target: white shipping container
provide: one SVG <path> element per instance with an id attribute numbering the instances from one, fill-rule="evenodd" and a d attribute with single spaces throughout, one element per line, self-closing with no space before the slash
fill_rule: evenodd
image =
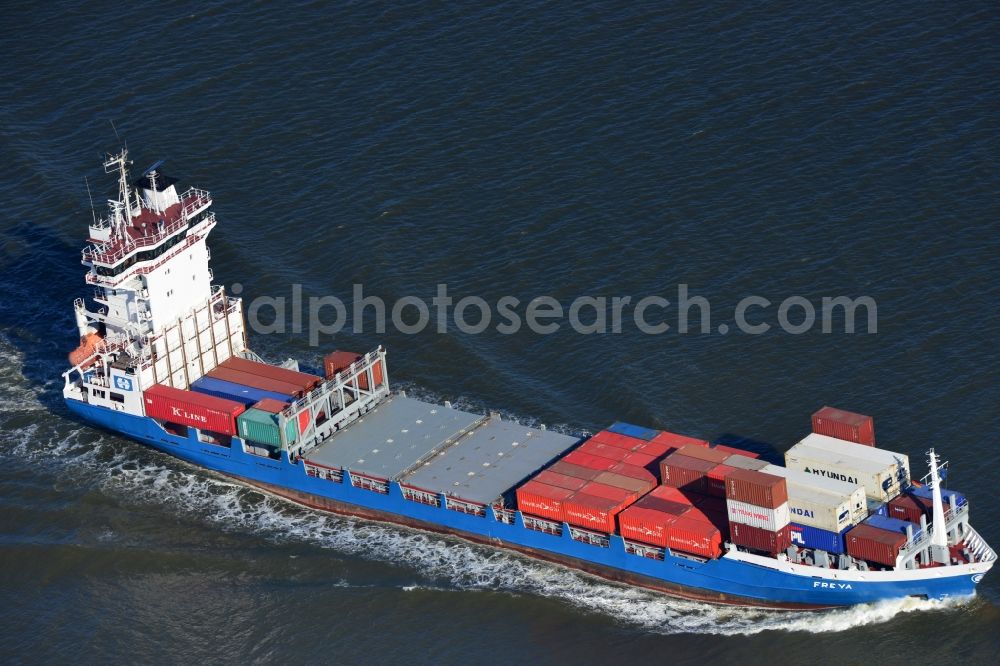
<path id="1" fill-rule="evenodd" d="M 870 460 L 845 455 L 824 449 L 817 449 L 797 444 L 785 454 L 786 468 L 806 472 L 822 478 L 834 479 L 863 486 L 867 497 L 881 502 L 887 502 L 898 494 L 900 489 L 899 476 L 899 468 L 898 464 L 886 465 Z M 866 447 L 850 444 L 861 449 Z"/>
<path id="2" fill-rule="evenodd" d="M 837 533 L 855 524 L 854 518 L 857 513 L 853 509 L 848 498 L 821 490 L 789 485 L 788 489 L 789 497 L 788 502 L 791 520 L 797 523 Z M 862 494 L 862 516 L 864 513 L 864 498 Z"/>
<path id="3" fill-rule="evenodd" d="M 897 464 L 901 470 L 901 479 L 906 486 L 911 478 L 908 455 L 884 449 L 862 445 L 821 434 L 812 433 L 798 443 L 813 448 L 825 449 L 858 458 L 870 460 L 886 465 Z"/>
<path id="4" fill-rule="evenodd" d="M 771 531 L 777 531 L 791 522 L 788 502 L 779 505 L 776 509 L 765 508 L 736 500 L 726 499 L 729 522 L 747 525 Z"/>
<path id="5" fill-rule="evenodd" d="M 802 490 L 821 491 L 842 498 L 850 514 L 850 524 L 857 524 L 863 521 L 868 515 L 867 503 L 865 489 L 861 485 L 824 477 L 799 470 L 773 465 L 769 465 L 760 471 L 785 478 L 790 503 L 794 497 L 801 496 Z M 801 523 L 825 529 L 832 529 L 809 523 Z M 793 522 L 802 522 L 795 519 L 793 502 Z"/>

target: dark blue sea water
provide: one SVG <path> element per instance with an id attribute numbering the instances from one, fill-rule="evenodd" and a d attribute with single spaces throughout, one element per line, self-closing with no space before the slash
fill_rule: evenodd
<path id="1" fill-rule="evenodd" d="M 216 282 L 243 285 L 245 297 L 289 295 L 294 282 L 308 295 L 350 297 L 353 283 L 389 301 L 409 294 L 430 300 L 440 282 L 453 294 L 500 298 L 675 295 L 678 283 L 712 302 L 712 329 L 726 322 L 730 333 L 645 335 L 627 324 L 621 334 L 581 335 L 564 326 L 555 334 L 344 332 L 311 347 L 305 336 L 253 335 L 252 345 L 271 360 L 386 344 L 394 384 L 419 394 L 579 433 L 619 419 L 711 437 L 743 437 L 776 459 L 808 430 L 810 413 L 825 403 L 874 414 L 881 444 L 908 454 L 918 470 L 930 445 L 952 462 L 951 485 L 970 495 L 974 524 L 993 545 L 1000 544 L 998 330 L 1000 21 L 995 3 L 839 4 L 652 3 L 304 4 L 287 9 L 259 3 L 205 2 L 180 6 L 142 1 L 7 6 L 0 83 L 0 199 L 3 203 L 0 282 L 0 653 L 7 662 L 658 663 L 832 663 L 991 662 L 1000 647 L 1000 572 L 986 577 L 975 600 L 941 609 L 918 601 L 823 614 L 782 614 L 706 607 L 601 583 L 557 568 L 422 534 L 324 516 L 277 502 L 71 420 L 59 400 L 66 353 L 76 342 L 70 303 L 86 293 L 79 256 L 90 215 L 85 176 L 99 204 L 115 190 L 100 168 L 100 154 L 118 146 L 112 120 L 140 168 L 165 157 L 167 172 L 213 192 L 220 223 L 210 240 Z M 734 305 L 750 294 L 770 299 L 871 296 L 878 305 L 878 333 L 741 334 L 732 326 Z"/>

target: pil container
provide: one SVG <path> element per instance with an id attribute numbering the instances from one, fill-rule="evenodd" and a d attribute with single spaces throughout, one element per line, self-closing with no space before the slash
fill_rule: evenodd
<path id="1" fill-rule="evenodd" d="M 704 492 L 706 485 L 705 477 L 709 471 L 715 467 L 715 463 L 682 455 L 676 452 L 661 461 L 660 471 L 662 484 L 668 486 L 696 492 Z"/>
<path id="2" fill-rule="evenodd" d="M 191 383 L 190 389 L 196 392 L 239 402 L 245 405 L 250 406 L 262 400 L 269 398 L 287 402 L 288 396 L 280 393 L 272 392 L 207 376 L 203 376 Z"/>
<path id="3" fill-rule="evenodd" d="M 730 540 L 736 545 L 773 555 L 786 551 L 791 544 L 791 528 L 789 524 L 778 530 L 774 531 L 739 523 L 730 523 Z"/>
<path id="4" fill-rule="evenodd" d="M 746 503 L 737 500 L 727 499 L 727 513 L 730 524 L 738 523 L 776 532 L 790 523 L 790 516 L 788 502 L 784 503 L 775 508 L 767 508 Z"/>
<path id="5" fill-rule="evenodd" d="M 515 493 L 518 509 L 523 513 L 560 522 L 565 521 L 564 508 L 564 502 L 573 495 L 573 491 L 567 489 L 549 485 L 532 479 L 519 487 Z"/>
<path id="6" fill-rule="evenodd" d="M 753 470 L 735 469 L 726 476 L 726 495 L 727 499 L 767 508 L 775 509 L 780 506 L 787 503 L 788 498 L 786 481 L 782 477 Z"/>
<path id="7" fill-rule="evenodd" d="M 843 554 L 845 550 L 845 536 L 850 527 L 839 533 L 793 522 L 790 526 L 790 535 L 791 543 L 801 548 L 806 548 L 822 550 L 832 554 Z"/>
<path id="8" fill-rule="evenodd" d="M 282 446 L 279 422 L 279 415 L 254 408 L 249 408 L 237 417 L 238 432 L 242 439 L 278 447 Z M 298 435 L 297 424 L 296 420 L 286 420 L 285 427 L 286 444 L 294 443 Z"/>
<path id="9" fill-rule="evenodd" d="M 156 383 L 142 393 L 146 416 L 168 422 L 232 436 L 237 433 L 235 419 L 244 412 L 245 407 L 242 403 L 192 391 L 179 389 Z"/>
<path id="10" fill-rule="evenodd" d="M 866 524 L 861 524 L 850 529 L 846 535 L 846 549 L 848 554 L 855 558 L 888 566 L 894 567 L 901 549 L 905 546 L 907 538 L 905 534 L 885 530 Z"/>
<path id="11" fill-rule="evenodd" d="M 653 429 L 622 422 L 616 422 L 607 428 L 608 431 L 625 435 L 634 438 L 644 440 L 651 440 L 661 432 Z"/>
<path id="12" fill-rule="evenodd" d="M 873 421 L 872 417 L 851 412 L 827 406 L 826 405 L 812 415 L 812 432 L 819 434 L 834 437 L 839 439 L 869 446 L 875 446 L 875 437 Z"/>

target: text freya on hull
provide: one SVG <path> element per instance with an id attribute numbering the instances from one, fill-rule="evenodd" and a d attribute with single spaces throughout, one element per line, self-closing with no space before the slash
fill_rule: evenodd
<path id="1" fill-rule="evenodd" d="M 212 283 L 207 237 L 217 224 L 210 193 L 193 187 L 178 194 L 176 180 L 160 173 L 158 163 L 132 183 L 126 150 L 107 158 L 104 170 L 117 175 L 118 192 L 105 217 L 93 220 L 82 257 L 93 292 L 73 303 L 80 342 L 63 377 L 65 402 L 78 417 L 185 460 L 310 507 L 444 533 L 568 566 L 612 580 L 710 602 L 789 608 L 822 608 L 911 596 L 930 598 L 970 595 L 997 557 L 969 523 L 969 504 L 962 494 L 941 488 L 937 455 L 929 452 L 930 473 L 923 484 L 912 480 L 907 455 L 876 448 L 871 418 L 827 407 L 813 415 L 813 433 L 788 450 L 785 468 L 759 460 L 755 454 L 679 434 L 619 423 L 585 440 L 391 393 L 384 349 L 362 354 L 335 351 L 327 357 L 322 377 L 299 371 L 296 361 L 267 365 L 248 348 L 242 303 Z"/>

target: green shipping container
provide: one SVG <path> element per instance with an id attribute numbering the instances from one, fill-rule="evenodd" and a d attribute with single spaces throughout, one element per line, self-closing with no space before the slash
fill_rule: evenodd
<path id="1" fill-rule="evenodd" d="M 278 423 L 278 415 L 253 408 L 249 408 L 237 417 L 238 432 L 241 438 L 252 441 L 271 445 L 277 447 L 281 447 L 281 441 Z M 288 420 L 285 425 L 286 443 L 293 443 L 297 437 L 296 424 L 294 420 Z"/>

